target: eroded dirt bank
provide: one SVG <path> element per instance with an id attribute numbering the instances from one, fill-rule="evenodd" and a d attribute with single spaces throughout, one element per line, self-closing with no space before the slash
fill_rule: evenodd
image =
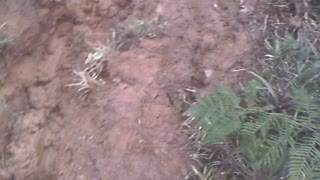
<path id="1" fill-rule="evenodd" d="M 3 177 L 10 178 L 6 173 L 12 173 L 16 179 L 107 179 L 138 179 L 182 179 L 189 173 L 191 162 L 188 156 L 188 151 L 184 148 L 187 140 L 181 129 L 181 112 L 187 107 L 188 97 L 184 88 L 196 88 L 201 95 L 218 85 L 239 83 L 239 74 L 229 72 L 233 69 L 253 66 L 255 57 L 253 53 L 260 28 L 253 19 L 256 2 L 247 0 L 241 7 L 238 1 L 198 1 L 190 0 L 164 1 L 146 0 L 142 1 L 120 0 L 45 0 L 37 1 L 1 0 L 0 5 L 0 23 L 7 23 L 0 31 L 8 37 L 15 39 L 1 48 L 0 103 L 0 152 L 2 157 L 1 166 Z M 130 41 L 130 45 L 109 54 L 102 78 L 106 83 L 92 89 L 87 99 L 82 101 L 76 88 L 67 88 L 67 84 L 74 82 L 73 70 L 82 68 L 87 55 L 98 47 L 105 44 L 112 36 L 110 28 L 127 27 L 138 20 L 165 21 L 167 25 L 153 38 L 144 37 Z"/>

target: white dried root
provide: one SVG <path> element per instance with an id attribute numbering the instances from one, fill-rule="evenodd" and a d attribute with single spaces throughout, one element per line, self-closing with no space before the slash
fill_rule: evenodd
<path id="1" fill-rule="evenodd" d="M 100 77 L 100 76 L 104 69 L 106 65 L 105 53 L 105 49 L 103 48 L 97 48 L 96 52 L 94 53 L 89 53 L 84 63 L 86 67 L 84 70 L 80 71 L 74 70 L 73 72 L 79 79 L 79 81 L 75 83 L 67 84 L 66 87 L 78 87 L 77 91 L 81 93 L 81 99 L 84 100 L 87 98 L 88 94 L 92 88 L 96 85 L 104 84 L 105 83 Z"/>

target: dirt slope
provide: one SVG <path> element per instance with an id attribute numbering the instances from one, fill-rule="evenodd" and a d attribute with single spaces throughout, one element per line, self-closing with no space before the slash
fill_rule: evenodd
<path id="1" fill-rule="evenodd" d="M 2 159 L 1 167 L 4 172 L 12 173 L 16 179 L 97 179 L 115 180 L 182 179 L 189 173 L 191 163 L 185 145 L 187 140 L 181 129 L 181 112 L 188 106 L 183 102 L 186 88 L 196 88 L 200 96 L 218 85 L 239 83 L 240 75 L 229 71 L 241 67 L 251 67 L 255 58 L 253 52 L 260 29 L 251 18 L 254 12 L 256 1 L 246 1 L 241 8 L 239 1 L 210 1 L 178 0 L 174 1 L 140 0 L 136 1 L 126 0 L 62 0 L 20 1 L 2 0 L 0 7 L 1 22 L 8 22 L 4 29 L 7 36 L 14 37 L 15 41 L 7 46 L 1 55 L 0 119 L 1 123 L 0 144 Z M 138 38 L 130 46 L 114 52 L 107 59 L 108 63 L 102 77 L 106 83 L 93 89 L 85 101 L 81 101 L 76 88 L 67 88 L 67 84 L 74 82 L 73 70 L 82 68 L 87 55 L 111 37 L 110 29 L 120 26 L 126 27 L 138 20 L 146 20 L 157 21 L 162 18 L 168 23 L 156 38 Z"/>

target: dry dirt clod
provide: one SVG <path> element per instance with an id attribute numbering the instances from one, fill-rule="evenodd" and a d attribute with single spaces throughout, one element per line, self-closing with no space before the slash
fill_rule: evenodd
<path id="1" fill-rule="evenodd" d="M 1 169 L 0 170 L 0 180 L 14 180 L 14 175 L 13 174 L 8 172 L 7 170 Z"/>
<path id="2" fill-rule="evenodd" d="M 132 0 L 114 0 L 116 5 L 122 8 L 129 6 L 132 2 Z"/>

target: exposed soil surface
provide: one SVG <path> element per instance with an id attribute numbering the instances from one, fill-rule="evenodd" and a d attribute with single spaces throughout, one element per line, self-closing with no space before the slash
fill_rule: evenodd
<path id="1" fill-rule="evenodd" d="M 188 151 L 185 147 L 188 138 L 181 131 L 182 113 L 188 106 L 187 88 L 196 89 L 199 97 L 220 85 L 234 85 L 242 79 L 238 74 L 230 70 L 246 67 L 252 68 L 256 64 L 255 49 L 261 28 L 255 17 L 255 8 L 257 4 L 255 0 L 245 0 L 241 6 L 239 0 L 218 1 L 210 0 L 178 0 L 174 1 L 164 0 L 68 0 L 0 0 L 0 24 L 6 23 L 0 31 L 5 37 L 9 37 L 13 40 L 0 47 L 0 132 L 0 179 L 10 179 L 12 174 L 18 180 L 36 179 L 91 180 L 182 180 L 190 171 L 192 162 L 188 156 Z M 166 26 L 162 29 L 157 29 L 157 36 L 153 38 L 144 37 L 134 38 L 129 45 L 111 53 L 107 58 L 107 64 L 101 77 L 106 82 L 93 88 L 83 101 L 76 88 L 65 87 L 74 81 L 73 70 L 81 69 L 88 54 L 107 42 L 112 36 L 110 29 L 120 27 L 128 27 L 137 20 L 166 21 Z"/>

